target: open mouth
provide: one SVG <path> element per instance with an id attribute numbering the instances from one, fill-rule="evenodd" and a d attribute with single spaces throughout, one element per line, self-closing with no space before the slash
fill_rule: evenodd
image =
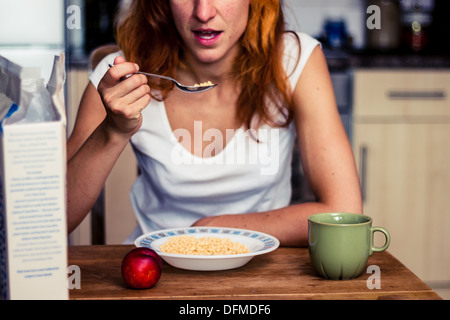
<path id="1" fill-rule="evenodd" d="M 201 39 L 208 40 L 209 40 L 213 39 L 222 33 L 221 31 L 209 30 L 195 30 L 194 32 L 196 36 L 197 37 Z"/>

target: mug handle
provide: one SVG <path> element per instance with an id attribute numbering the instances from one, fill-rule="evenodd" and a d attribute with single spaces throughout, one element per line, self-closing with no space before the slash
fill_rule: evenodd
<path id="1" fill-rule="evenodd" d="M 384 234 L 385 238 L 385 244 L 381 247 L 375 247 L 372 243 L 370 255 L 374 252 L 382 252 L 386 250 L 389 247 L 390 243 L 390 234 L 387 229 L 386 229 L 382 227 L 372 227 L 371 229 L 372 235 L 372 239 L 375 232 L 380 232 Z"/>

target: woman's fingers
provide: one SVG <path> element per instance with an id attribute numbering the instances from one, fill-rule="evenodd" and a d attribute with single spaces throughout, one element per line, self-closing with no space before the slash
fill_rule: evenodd
<path id="1" fill-rule="evenodd" d="M 145 83 L 137 87 L 126 95 L 127 96 L 123 96 L 124 102 L 128 104 L 134 103 L 135 102 L 143 97 L 147 95 L 150 95 L 151 91 L 150 87 Z"/>
<path id="2" fill-rule="evenodd" d="M 135 73 L 140 69 L 136 64 L 127 62 L 121 57 L 117 57 L 114 62 L 116 64 L 110 68 L 101 81 L 98 87 L 101 97 L 106 109 L 109 118 L 109 123 L 119 131 L 127 133 L 135 133 L 139 128 L 141 121 L 135 122 L 140 119 L 142 110 L 147 106 L 151 99 L 150 93 L 151 89 L 148 85 L 148 77 Z"/>
<path id="3" fill-rule="evenodd" d="M 150 95 L 148 94 L 141 97 L 133 103 L 130 105 L 131 109 L 135 110 L 132 117 L 135 119 L 139 119 L 141 115 L 142 110 L 147 106 L 151 99 Z"/>
<path id="4" fill-rule="evenodd" d="M 126 108 L 129 104 L 133 103 L 141 98 L 146 95 L 150 95 L 150 88 L 147 83 L 148 82 L 145 76 L 139 75 L 134 75 L 129 78 L 121 82 L 115 86 L 111 88 L 105 89 L 102 94 L 105 105 L 112 109 L 121 108 Z"/>
<path id="5" fill-rule="evenodd" d="M 117 56 L 114 60 L 114 65 L 120 64 L 126 62 L 127 62 L 125 58 L 119 55 L 120 56 Z"/>
<path id="6" fill-rule="evenodd" d="M 139 70 L 139 68 L 136 64 L 128 62 L 122 62 L 124 63 L 117 64 L 111 67 L 105 75 L 103 79 L 104 83 L 108 85 L 114 85 L 126 77 L 135 73 Z"/>
<path id="7" fill-rule="evenodd" d="M 138 74 L 134 74 L 121 82 L 115 86 L 117 93 L 119 97 L 123 97 L 131 93 L 135 90 L 143 86 L 147 86 L 148 80 L 146 76 Z"/>

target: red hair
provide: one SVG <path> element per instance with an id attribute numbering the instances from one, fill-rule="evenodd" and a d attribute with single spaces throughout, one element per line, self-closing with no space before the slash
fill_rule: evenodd
<path id="1" fill-rule="evenodd" d="M 283 39 L 286 29 L 280 0 L 251 0 L 250 5 L 248 26 L 241 39 L 241 52 L 236 59 L 232 70 L 232 74 L 241 86 L 241 91 L 238 101 L 238 115 L 240 119 L 248 128 L 252 127 L 252 120 L 258 120 L 257 125 L 264 123 L 279 127 L 287 126 L 293 119 L 293 106 L 291 90 L 282 62 L 283 52 Z M 127 60 L 138 64 L 143 71 L 175 77 L 177 67 L 182 66 L 182 43 L 175 26 L 168 0 L 132 0 L 129 6 L 119 11 L 116 26 L 116 39 Z M 162 92 L 162 100 L 173 87 L 173 84 L 165 81 L 149 79 L 150 85 Z M 274 116 L 273 106 L 276 107 L 283 119 Z"/>

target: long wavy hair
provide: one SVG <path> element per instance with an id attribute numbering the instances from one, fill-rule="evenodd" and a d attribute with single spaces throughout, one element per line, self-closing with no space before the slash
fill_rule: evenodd
<path id="1" fill-rule="evenodd" d="M 286 31 L 281 0 L 251 0 L 247 28 L 240 40 L 241 44 L 241 53 L 237 56 L 231 72 L 241 89 L 238 99 L 238 115 L 243 124 L 248 128 L 254 127 L 256 119 L 256 126 L 265 123 L 277 127 L 284 127 L 289 125 L 293 118 L 293 107 L 292 94 L 282 62 L 283 54 L 283 38 Z M 183 66 L 183 44 L 174 23 L 168 0 L 132 0 L 119 10 L 116 20 L 116 40 L 127 61 L 135 62 L 145 71 L 174 77 L 178 67 Z M 150 85 L 159 90 L 162 95 L 152 97 L 159 100 L 163 99 L 173 87 L 172 83 L 164 81 L 149 79 Z"/>

